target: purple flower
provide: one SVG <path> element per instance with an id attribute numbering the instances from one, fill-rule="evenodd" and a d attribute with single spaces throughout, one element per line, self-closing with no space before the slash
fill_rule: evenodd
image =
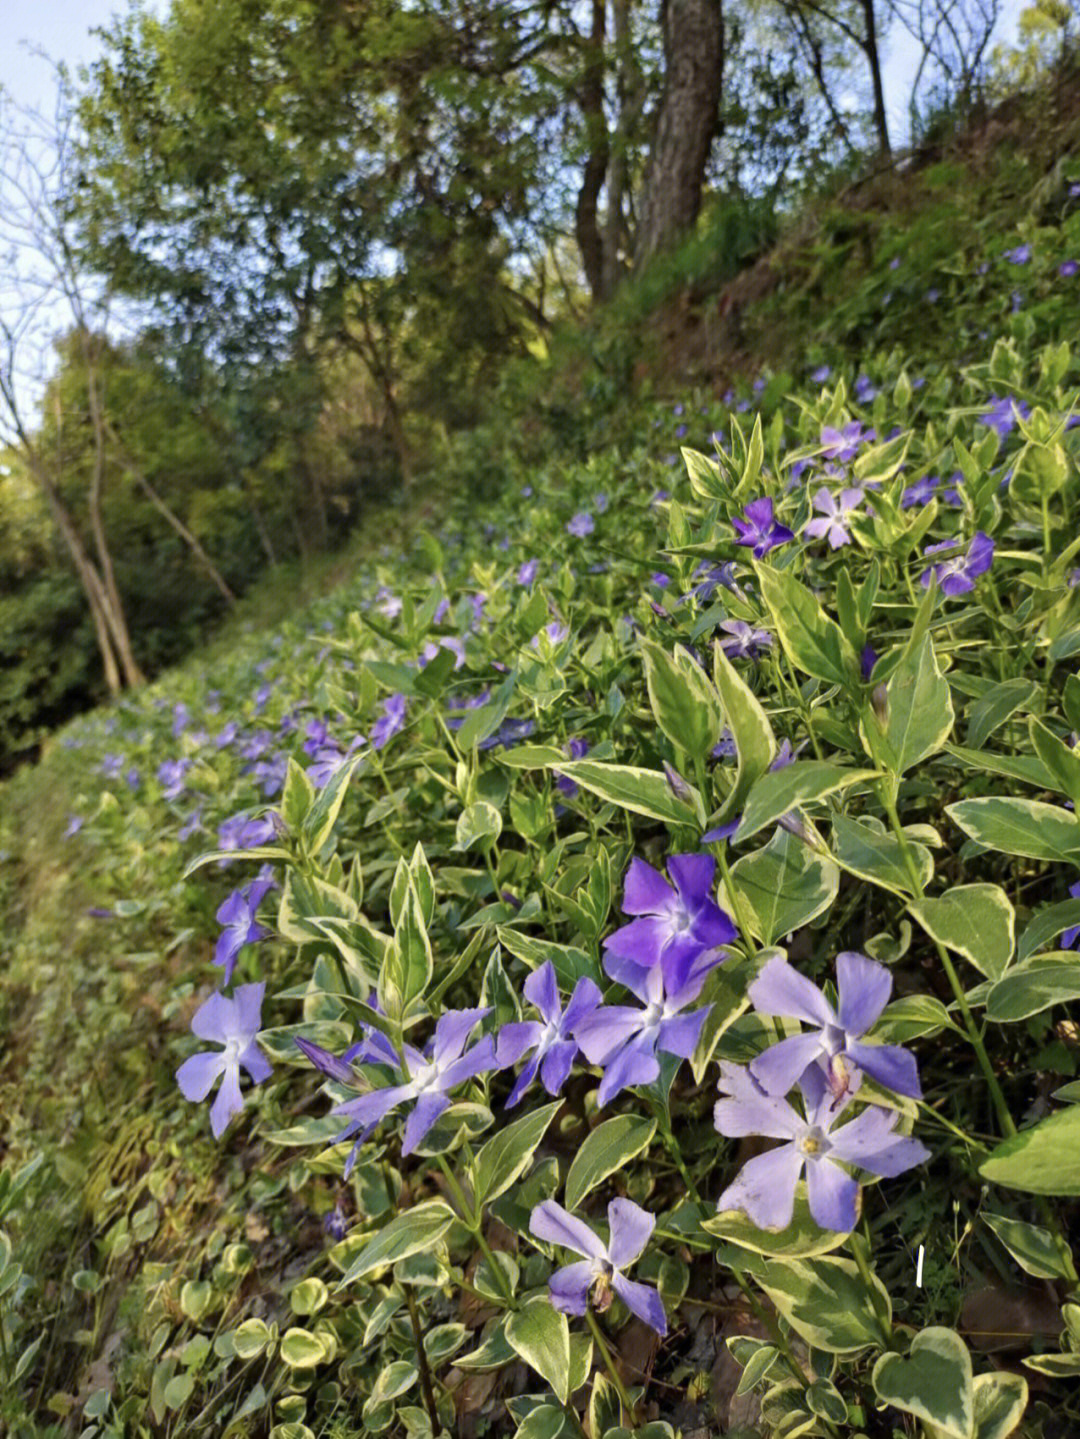
<path id="1" fill-rule="evenodd" d="M 805 1119 L 783 1097 L 766 1095 L 746 1069 L 723 1061 L 721 1065 L 721 1098 L 715 1106 L 714 1123 L 720 1133 L 731 1138 L 759 1135 L 788 1141 L 748 1161 L 717 1201 L 719 1210 L 741 1209 L 760 1228 L 783 1229 L 793 1218 L 795 1188 L 805 1166 L 810 1211 L 820 1227 L 848 1233 L 856 1225 L 859 1184 L 840 1164 L 854 1165 L 878 1176 L 893 1177 L 930 1157 L 921 1141 L 894 1133 L 899 1114 L 873 1105 L 839 1128 L 833 1128 L 850 1101 L 850 1094 L 837 1105 L 821 1070 L 813 1065 L 801 1079 Z"/>
<path id="2" fill-rule="evenodd" d="M 425 645 L 418 660 L 419 666 L 423 668 L 438 656 L 440 648 L 448 650 L 454 654 L 455 658 L 454 670 L 460 669 L 464 665 L 466 656 L 463 642 L 458 636 L 444 636 L 439 638 L 438 642 L 430 641 Z"/>
<path id="3" fill-rule="evenodd" d="M 384 1117 L 404 1103 L 415 1102 L 405 1125 L 401 1152 L 404 1157 L 412 1152 L 451 1103 L 447 1093 L 469 1080 L 496 1067 L 495 1044 L 491 1036 L 485 1036 L 466 1052 L 465 1045 L 474 1026 L 490 1012 L 490 1007 L 445 1012 L 438 1020 L 433 1038 L 423 1053 L 404 1044 L 404 1069 L 396 1059 L 393 1066 L 402 1082 L 373 1090 L 336 1106 L 331 1113 L 345 1117 L 349 1122 L 333 1142 L 338 1143 L 361 1131 L 345 1164 L 345 1174 L 348 1178 L 360 1149 Z M 315 1059 L 315 1063 L 340 1082 L 344 1073 L 336 1068 L 344 1063 L 334 1059 L 332 1071 Z"/>
<path id="4" fill-rule="evenodd" d="M 381 586 L 376 594 L 376 602 L 375 606 L 383 616 L 389 619 L 396 619 L 401 612 L 403 607 L 403 600 L 394 594 L 387 586 Z"/>
<path id="5" fill-rule="evenodd" d="M 544 1089 L 552 1096 L 558 1095 L 569 1074 L 579 1046 L 573 1034 L 576 1025 L 601 1004 L 602 996 L 596 984 L 586 976 L 578 980 L 565 1012 L 562 1008 L 554 967 L 548 960 L 528 976 L 523 987 L 526 999 L 539 1011 L 543 1021 L 512 1022 L 503 1026 L 497 1037 L 496 1059 L 498 1068 L 509 1068 L 531 1050 L 533 1055 L 524 1066 L 506 1102 L 506 1108 L 517 1106 L 539 1071 Z"/>
<path id="6" fill-rule="evenodd" d="M 1027 244 L 1023 244 L 1010 250 L 1004 251 L 1004 258 L 1010 263 L 1014 265 L 1022 265 L 1026 264 L 1031 260 L 1032 252 L 1031 246 Z"/>
<path id="7" fill-rule="evenodd" d="M 381 749 L 390 739 L 404 728 L 408 700 L 404 694 L 394 693 L 384 703 L 381 716 L 374 722 L 371 732 L 371 743 L 376 750 Z"/>
<path id="8" fill-rule="evenodd" d="M 692 1056 L 709 1010 L 708 1005 L 684 1015 L 680 1012 L 699 997 L 707 975 L 725 959 L 717 949 L 670 952 L 658 963 L 646 968 L 633 959 L 622 957 L 608 950 L 603 964 L 609 976 L 629 990 L 644 1007 L 601 1005 L 577 1025 L 574 1036 L 589 1062 L 605 1069 L 596 1098 L 601 1109 L 626 1086 L 651 1084 L 661 1073 L 656 1050 L 684 1059 Z"/>
<path id="9" fill-rule="evenodd" d="M 598 492 L 594 498 L 594 502 L 597 512 L 602 513 L 606 512 L 609 506 L 609 496 L 604 492 Z"/>
<path id="10" fill-rule="evenodd" d="M 484 751 L 500 747 L 511 747 L 532 734 L 535 729 L 535 723 L 532 719 L 516 718 L 507 718 L 493 734 L 478 743 L 477 748 Z"/>
<path id="11" fill-rule="evenodd" d="M 824 384 L 829 378 L 831 374 L 831 367 L 827 364 L 822 364 L 812 371 L 810 375 L 811 381 L 817 384 Z"/>
<path id="12" fill-rule="evenodd" d="M 901 508 L 906 509 L 916 506 L 924 506 L 934 497 L 934 493 L 940 482 L 940 477 L 927 475 L 923 477 L 904 489 L 901 500 Z"/>
<path id="13" fill-rule="evenodd" d="M 1080 262 L 1074 259 L 1070 259 L 1061 263 L 1058 270 L 1059 276 L 1063 278 L 1074 278 L 1080 271 Z"/>
<path id="14" fill-rule="evenodd" d="M 539 569 L 539 559 L 530 559 L 521 564 L 517 573 L 517 584 L 530 587 L 537 577 Z"/>
<path id="15" fill-rule="evenodd" d="M 644 1251 L 655 1226 L 655 1218 L 627 1198 L 615 1198 L 608 1206 L 609 1240 L 607 1245 L 582 1221 L 551 1199 L 535 1206 L 530 1217 L 530 1231 L 540 1240 L 561 1246 L 583 1256 L 583 1260 L 556 1270 L 548 1281 L 552 1306 L 567 1315 L 585 1315 L 592 1292 L 595 1307 L 602 1312 L 610 1306 L 612 1293 L 618 1296 L 628 1309 L 663 1338 L 668 1330 L 663 1302 L 655 1288 L 626 1279 L 622 1271 L 634 1263 Z"/>
<path id="16" fill-rule="evenodd" d="M 743 510 L 744 519 L 734 518 L 732 522 L 738 536 L 736 544 L 751 547 L 755 558 L 762 558 L 773 549 L 794 539 L 794 532 L 775 521 L 773 501 L 769 496 L 752 501 Z"/>
<path id="17" fill-rule="evenodd" d="M 753 659 L 772 646 L 773 638 L 769 632 L 752 626 L 743 620 L 724 620 L 718 627 L 730 637 L 721 642 L 721 648 L 729 658 L 744 657 Z"/>
<path id="18" fill-rule="evenodd" d="M 62 837 L 66 839 L 71 838 L 78 834 L 83 827 L 85 821 L 83 817 L 73 813 L 69 817 L 67 825 Z"/>
<path id="19" fill-rule="evenodd" d="M 1025 402 L 1016 400 L 1011 397 L 990 395 L 990 408 L 980 416 L 981 422 L 995 431 L 1002 439 L 1015 428 L 1018 415 L 1026 420 L 1030 414 L 1030 406 Z"/>
<path id="20" fill-rule="evenodd" d="M 840 430 L 829 426 L 823 427 L 820 433 L 820 441 L 823 457 L 828 460 L 833 460 L 845 463 L 854 458 L 862 444 L 867 443 L 875 437 L 875 432 L 871 429 L 864 429 L 860 421 L 854 420 L 848 423 Z"/>
<path id="21" fill-rule="evenodd" d="M 213 963 L 224 968 L 224 985 L 230 984 L 240 950 L 247 944 L 266 938 L 270 932 L 258 923 L 255 918 L 258 906 L 269 890 L 274 887 L 272 876 L 261 871 L 259 876 L 246 886 L 234 891 L 218 909 L 216 919 L 225 927 L 219 937 L 216 945 Z"/>
<path id="22" fill-rule="evenodd" d="M 175 760 L 166 760 L 159 766 L 157 777 L 163 788 L 163 798 L 170 800 L 176 799 L 184 792 L 187 772 L 191 768 L 192 762 L 188 757 Z"/>
<path id="23" fill-rule="evenodd" d="M 595 528 L 595 522 L 592 516 L 587 512 L 582 511 L 575 514 L 566 525 L 567 532 L 573 536 L 580 538 L 584 538 L 593 532 Z"/>
<path id="24" fill-rule="evenodd" d="M 315 751 L 314 762 L 307 767 L 307 774 L 316 788 L 323 788 L 338 772 L 352 755 L 366 742 L 364 736 L 357 734 L 351 742 L 347 750 L 342 750 L 335 740 Z"/>
<path id="25" fill-rule="evenodd" d="M 220 1138 L 233 1116 L 241 1112 L 244 1106 L 240 1090 L 240 1068 L 245 1069 L 253 1083 L 258 1084 L 270 1077 L 273 1068 L 256 1042 L 261 1020 L 261 1006 L 265 985 L 261 982 L 240 986 L 230 999 L 215 991 L 193 1016 L 191 1028 L 195 1036 L 224 1046 L 221 1053 L 201 1052 L 190 1057 L 176 1071 L 176 1079 L 186 1099 L 195 1102 L 204 1101 L 218 1076 L 222 1076 L 222 1083 L 210 1112 L 211 1126 L 215 1138 Z"/>
<path id="26" fill-rule="evenodd" d="M 958 554 L 925 570 L 920 577 L 920 582 L 924 588 L 928 588 L 932 579 L 936 579 L 943 594 L 951 597 L 974 590 L 974 580 L 990 568 L 994 552 L 994 541 L 980 531 L 975 534 L 965 554 Z M 924 555 L 958 548 L 958 541 L 945 541 L 925 548 Z"/>
<path id="27" fill-rule="evenodd" d="M 553 647 L 560 645 L 571 635 L 569 626 L 557 620 L 553 620 L 547 624 L 542 632 Z M 530 645 L 534 648 L 539 649 L 539 634 L 533 637 Z"/>
<path id="28" fill-rule="evenodd" d="M 604 941 L 605 950 L 644 967 L 653 967 L 668 955 L 692 959 L 705 950 L 734 941 L 737 932 L 730 918 L 715 902 L 711 894 L 716 862 L 712 856 L 701 854 L 671 855 L 666 863 L 673 885 L 645 861 L 633 857 L 625 876 L 622 912 L 637 917 L 617 930 Z"/>
<path id="29" fill-rule="evenodd" d="M 738 588 L 735 578 L 735 565 L 731 562 L 725 562 L 712 567 L 703 561 L 693 576 L 700 581 L 684 598 L 706 603 L 711 599 L 720 586 L 736 592 Z"/>
<path id="30" fill-rule="evenodd" d="M 813 498 L 813 507 L 822 516 L 812 520 L 806 525 L 804 535 L 813 538 L 827 538 L 830 548 L 836 549 L 851 542 L 851 537 L 847 522 L 864 499 L 864 491 L 860 488 L 846 488 L 841 491 L 839 501 L 828 489 L 821 487 Z"/>
<path id="31" fill-rule="evenodd" d="M 878 654 L 868 642 L 863 647 L 860 659 L 860 673 L 864 682 L 869 682 L 879 658 Z"/>
<path id="32" fill-rule="evenodd" d="M 1059 948 L 1064 949 L 1071 949 L 1075 947 L 1080 934 L 1080 925 L 1066 928 L 1061 934 L 1059 940 Z M 1080 900 L 1080 880 L 1069 887 L 1069 893 L 1072 898 Z"/>
<path id="33" fill-rule="evenodd" d="M 196 807 L 180 827 L 177 832 L 177 838 L 179 842 L 183 843 L 193 834 L 203 829 L 201 807 Z M 220 861 L 224 865 L 230 861 Z"/>
<path id="34" fill-rule="evenodd" d="M 579 792 L 580 786 L 572 778 L 556 771 L 555 776 L 556 787 L 568 798 L 575 798 Z M 570 738 L 565 747 L 565 751 L 571 760 L 583 759 L 589 750 L 588 742 L 581 738 Z"/>
<path id="35" fill-rule="evenodd" d="M 878 391 L 868 375 L 860 374 L 855 381 L 854 392 L 856 400 L 861 404 L 869 404 L 876 396 Z"/>
<path id="36" fill-rule="evenodd" d="M 820 990 L 782 958 L 771 959 L 746 991 L 757 1012 L 774 1017 L 792 1017 L 813 1027 L 807 1032 L 786 1038 L 766 1050 L 750 1063 L 750 1073 L 769 1095 L 787 1094 L 810 1065 L 820 1065 L 834 1098 L 844 1095 L 852 1086 L 852 1068 L 869 1076 L 884 1087 L 911 1098 L 922 1098 L 916 1061 L 911 1052 L 899 1046 L 862 1044 L 861 1039 L 879 1018 L 892 992 L 892 976 L 884 966 L 856 952 L 842 952 L 837 956 L 838 1006 L 835 1010 Z"/>

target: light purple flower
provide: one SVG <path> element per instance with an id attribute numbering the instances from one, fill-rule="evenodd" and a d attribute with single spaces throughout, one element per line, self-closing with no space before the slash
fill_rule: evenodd
<path id="1" fill-rule="evenodd" d="M 544 1089 L 552 1096 L 558 1095 L 569 1074 L 579 1046 L 573 1034 L 576 1025 L 601 1004 L 602 996 L 597 985 L 586 976 L 579 978 L 564 1013 L 553 964 L 549 960 L 528 976 L 523 987 L 525 998 L 539 1011 L 543 1022 L 529 1020 L 504 1024 L 497 1037 L 496 1058 L 498 1069 L 509 1068 L 531 1050 L 532 1054 L 519 1075 L 504 1107 L 509 1108 L 517 1105 L 539 1072 Z"/>
<path id="2" fill-rule="evenodd" d="M 810 1065 L 819 1065 L 835 1098 L 853 1088 L 853 1071 L 866 1074 L 884 1087 L 911 1098 L 922 1098 L 916 1062 L 911 1052 L 899 1046 L 866 1044 L 861 1041 L 882 1014 L 892 991 L 892 976 L 884 966 L 857 952 L 841 952 L 837 957 L 838 1005 L 835 1010 L 818 987 L 779 957 L 770 960 L 746 991 L 756 1011 L 769 1016 L 797 1019 L 811 1026 L 810 1031 L 785 1038 L 752 1060 L 749 1071 L 769 1095 L 785 1094 L 796 1084 Z"/>
<path id="3" fill-rule="evenodd" d="M 258 923 L 255 916 L 259 905 L 274 884 L 272 876 L 264 870 L 246 886 L 234 891 L 218 909 L 216 919 L 225 927 L 219 937 L 215 949 L 213 964 L 224 968 L 224 985 L 230 984 L 239 953 L 245 945 L 267 937 L 271 933 Z"/>
<path id="4" fill-rule="evenodd" d="M 477 748 L 484 751 L 500 747 L 511 747 L 532 734 L 535 729 L 535 721 L 531 719 L 510 717 L 506 719 L 493 734 L 478 743 Z"/>
<path id="5" fill-rule="evenodd" d="M 71 838 L 80 832 L 85 822 L 84 817 L 73 813 L 69 817 L 67 825 L 62 837 L 66 839 Z"/>
<path id="6" fill-rule="evenodd" d="M 1059 948 L 1064 949 L 1071 949 L 1075 947 L 1080 936 L 1080 925 L 1066 928 L 1061 934 L 1059 940 Z M 1069 887 L 1069 893 L 1072 898 L 1080 900 L 1080 880 Z"/>
<path id="7" fill-rule="evenodd" d="M 990 568 L 994 552 L 994 541 L 979 530 L 974 536 L 965 554 L 956 554 L 944 561 L 933 565 L 920 575 L 920 582 L 924 588 L 929 588 L 932 579 L 936 579 L 944 595 L 951 597 L 974 590 L 974 580 Z M 944 541 L 924 548 L 925 555 L 958 549 L 958 541 Z"/>
<path id="8" fill-rule="evenodd" d="M 390 739 L 404 728 L 407 708 L 407 697 L 401 693 L 395 693 L 387 698 L 383 705 L 382 715 L 373 723 L 371 731 L 371 743 L 376 750 L 381 749 Z"/>
<path id="9" fill-rule="evenodd" d="M 1059 276 L 1063 278 L 1074 278 L 1080 271 L 1080 262 L 1072 258 L 1061 263 L 1058 270 Z"/>
<path id="10" fill-rule="evenodd" d="M 812 371 L 810 375 L 811 381 L 817 384 L 824 384 L 829 378 L 831 374 L 831 367 L 827 364 L 822 364 Z"/>
<path id="11" fill-rule="evenodd" d="M 982 422 L 997 433 L 999 438 L 1003 438 L 1015 428 L 1018 415 L 1026 420 L 1030 414 L 1030 407 L 1027 403 L 1008 396 L 990 395 L 990 408 L 980 416 Z"/>
<path id="12" fill-rule="evenodd" d="M 1023 244 L 1010 250 L 1004 251 L 1004 258 L 1010 263 L 1014 265 L 1022 265 L 1026 264 L 1031 260 L 1032 250 L 1030 244 Z"/>
<path id="13" fill-rule="evenodd" d="M 576 1317 L 586 1313 L 592 1292 L 595 1307 L 602 1312 L 610 1306 L 612 1292 L 620 1298 L 628 1309 L 663 1338 L 668 1330 L 663 1302 L 655 1288 L 626 1279 L 622 1271 L 631 1266 L 645 1250 L 655 1225 L 655 1218 L 629 1199 L 616 1197 L 608 1206 L 609 1238 L 607 1245 L 582 1221 L 553 1200 L 545 1200 L 531 1211 L 530 1232 L 543 1241 L 561 1246 L 583 1256 L 583 1261 L 556 1270 L 548 1281 L 552 1305 L 559 1311 Z"/>
<path id="14" fill-rule="evenodd" d="M 716 864 L 714 857 L 704 854 L 679 854 L 668 857 L 667 866 L 672 883 L 650 865 L 636 857 L 631 860 L 625 877 L 622 911 L 637 917 L 611 934 L 604 942 L 605 950 L 649 969 L 669 955 L 692 959 L 701 951 L 732 942 L 738 934 L 733 923 L 711 896 Z"/>
<path id="15" fill-rule="evenodd" d="M 575 798 L 581 789 L 578 783 L 570 777 L 555 771 L 555 780 L 556 786 L 564 796 L 571 799 Z M 579 737 L 570 738 L 565 747 L 565 751 L 571 760 L 583 759 L 589 750 L 588 742 Z"/>
<path id="16" fill-rule="evenodd" d="M 825 459 L 846 463 L 855 457 L 861 445 L 869 442 L 876 437 L 873 429 L 865 429 L 859 420 L 849 421 L 841 430 L 829 426 L 823 427 L 820 433 L 820 440 L 822 455 Z"/>
<path id="17" fill-rule="evenodd" d="M 187 757 L 175 760 L 166 760 L 159 766 L 157 777 L 163 788 L 163 798 L 170 800 L 178 798 L 184 793 L 187 774 L 193 762 Z"/>
<path id="18" fill-rule="evenodd" d="M 243 1101 L 240 1089 L 240 1068 L 245 1069 L 253 1083 L 258 1084 L 270 1077 L 273 1068 L 256 1042 L 261 1020 L 261 1007 L 265 985 L 261 982 L 240 986 L 231 998 L 215 991 L 193 1016 L 191 1028 L 195 1036 L 224 1046 L 221 1053 L 206 1051 L 190 1056 L 176 1071 L 176 1081 L 188 1101 L 200 1102 L 206 1098 L 218 1077 L 222 1076 L 222 1083 L 210 1111 L 211 1127 L 215 1138 L 220 1138 L 233 1116 L 243 1111 Z"/>
<path id="19" fill-rule="evenodd" d="M 573 1035 L 589 1062 L 605 1069 L 597 1094 L 598 1107 L 604 1107 L 626 1086 L 651 1084 L 661 1073 L 656 1050 L 684 1059 L 692 1056 L 711 1005 L 684 1014 L 680 1012 L 699 997 L 708 974 L 726 958 L 715 948 L 692 953 L 668 953 L 659 963 L 646 968 L 634 960 L 606 951 L 603 964 L 608 976 L 629 990 L 644 1007 L 602 1005 L 580 1022 Z"/>
<path id="20" fill-rule="evenodd" d="M 450 651 L 455 657 L 454 670 L 460 669 L 465 663 L 465 650 L 463 641 L 457 636 L 444 636 L 439 638 L 438 642 L 430 641 L 425 645 L 419 657 L 419 666 L 423 668 L 438 656 L 440 648 Z"/>
<path id="21" fill-rule="evenodd" d="M 580 538 L 584 538 L 593 532 L 595 528 L 595 519 L 587 512 L 583 511 L 575 514 L 566 525 L 567 532 L 573 536 Z"/>
<path id="22" fill-rule="evenodd" d="M 338 772 L 352 755 L 366 742 L 363 735 L 356 735 L 347 749 L 343 751 L 335 740 L 316 750 L 313 763 L 307 767 L 307 774 L 316 788 L 323 788 Z"/>
<path id="23" fill-rule="evenodd" d="M 721 642 L 721 647 L 726 655 L 730 658 L 744 657 L 753 659 L 758 657 L 765 649 L 772 648 L 773 636 L 767 631 L 757 628 L 742 620 L 725 620 L 720 623 L 719 629 L 727 634 L 729 638 Z"/>
<path id="24" fill-rule="evenodd" d="M 531 586 L 537 577 L 539 569 L 539 560 L 534 558 L 523 562 L 517 573 L 517 584 L 524 586 Z"/>
<path id="25" fill-rule="evenodd" d="M 882 1177 L 893 1177 L 929 1158 L 929 1152 L 919 1140 L 895 1134 L 899 1113 L 871 1105 L 843 1126 L 833 1128 L 850 1101 L 850 1094 L 837 1105 L 821 1070 L 813 1065 L 802 1080 L 805 1119 L 782 1097 L 767 1095 L 744 1068 L 725 1062 L 721 1063 L 720 1098 L 715 1107 L 714 1122 L 719 1133 L 731 1138 L 759 1135 L 787 1141 L 748 1161 L 717 1201 L 719 1211 L 742 1210 L 759 1228 L 782 1229 L 792 1221 L 796 1185 L 805 1166 L 810 1213 L 822 1228 L 848 1233 L 856 1225 L 859 1184 L 841 1165 L 847 1163 Z"/>
<path id="26" fill-rule="evenodd" d="M 846 523 L 857 511 L 864 498 L 864 491 L 860 488 L 845 488 L 841 492 L 838 500 L 828 489 L 821 487 L 813 498 L 813 508 L 819 512 L 820 517 L 812 520 L 805 526 L 804 535 L 811 538 L 826 538 L 831 548 L 835 550 L 851 542 L 851 535 Z"/>
<path id="27" fill-rule="evenodd" d="M 451 1103 L 448 1092 L 482 1073 L 496 1068 L 495 1043 L 491 1036 L 485 1036 L 466 1052 L 467 1039 L 474 1026 L 490 1012 L 490 1007 L 445 1012 L 438 1020 L 433 1038 L 423 1053 L 408 1045 L 404 1045 L 405 1068 L 394 1065 L 401 1082 L 373 1090 L 336 1106 L 331 1113 L 345 1117 L 349 1122 L 333 1142 L 338 1143 L 361 1131 L 345 1164 L 345 1177 L 350 1174 L 360 1149 L 384 1117 L 404 1103 L 414 1103 L 405 1125 L 401 1152 L 404 1157 L 412 1152 Z M 340 1080 L 341 1072 L 330 1075 Z"/>
<path id="28" fill-rule="evenodd" d="M 755 557 L 761 559 L 773 549 L 794 539 L 793 531 L 775 521 L 773 500 L 768 496 L 753 501 L 746 505 L 743 512 L 744 518 L 733 518 L 732 523 L 738 537 L 736 541 L 738 545 L 751 547 Z"/>

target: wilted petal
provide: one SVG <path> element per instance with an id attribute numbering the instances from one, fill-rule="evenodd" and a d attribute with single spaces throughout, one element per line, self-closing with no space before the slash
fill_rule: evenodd
<path id="1" fill-rule="evenodd" d="M 612 1276 L 611 1285 L 613 1289 L 629 1310 L 662 1337 L 666 1336 L 667 1330 L 666 1314 L 658 1291 L 654 1288 L 627 1279 L 624 1275 L 617 1273 Z"/>
<path id="2" fill-rule="evenodd" d="M 810 1211 L 817 1224 L 823 1228 L 841 1232 L 850 1232 L 857 1224 L 857 1199 L 859 1187 L 856 1181 L 828 1158 L 809 1161 L 807 1165 L 807 1188 Z"/>
<path id="3" fill-rule="evenodd" d="M 820 990 L 782 958 L 776 957 L 769 961 L 748 988 L 747 993 L 756 1010 L 760 1013 L 772 1016 L 796 1018 L 818 1026 L 836 1022 L 836 1016 Z"/>
<path id="4" fill-rule="evenodd" d="M 620 1270 L 629 1267 L 644 1251 L 655 1227 L 655 1217 L 627 1198 L 616 1198 L 609 1203 L 608 1212 L 610 1236 L 608 1246 L 608 1256 L 613 1266 Z"/>
<path id="5" fill-rule="evenodd" d="M 749 1068 L 754 1077 L 769 1095 L 782 1095 L 788 1093 L 800 1079 L 805 1071 L 823 1052 L 820 1030 L 791 1036 L 773 1045 L 751 1061 Z"/>
<path id="6" fill-rule="evenodd" d="M 553 1307 L 563 1313 L 574 1316 L 584 1315 L 587 1309 L 589 1293 L 595 1277 L 591 1261 L 584 1260 L 555 1270 L 549 1278 L 549 1292 Z"/>
<path id="7" fill-rule="evenodd" d="M 718 1211 L 741 1210 L 760 1228 L 783 1229 L 790 1223 L 793 1215 L 795 1187 L 802 1169 L 804 1157 L 794 1144 L 787 1144 L 747 1161 L 733 1183 L 720 1195 Z"/>
<path id="8" fill-rule="evenodd" d="M 601 1240 L 586 1223 L 552 1200 L 544 1200 L 532 1210 L 529 1223 L 530 1232 L 539 1239 L 567 1248 L 590 1259 L 606 1258 L 606 1250 Z"/>
<path id="9" fill-rule="evenodd" d="M 432 1091 L 428 1091 L 420 1095 L 414 1108 L 409 1115 L 405 1126 L 401 1151 L 403 1156 L 409 1155 L 423 1139 L 438 1119 L 450 1105 L 450 1101 L 444 1094 Z"/>
<path id="10" fill-rule="evenodd" d="M 839 995 L 838 1014 L 840 1024 L 851 1037 L 860 1037 L 870 1029 L 885 1008 L 892 990 L 892 976 L 885 966 L 857 952 L 842 952 L 837 955 L 836 966 Z"/>
<path id="11" fill-rule="evenodd" d="M 185 1098 L 194 1102 L 200 1102 L 206 1098 L 218 1076 L 225 1072 L 227 1064 L 223 1053 L 204 1052 L 192 1056 L 183 1062 L 176 1071 L 175 1078 Z"/>

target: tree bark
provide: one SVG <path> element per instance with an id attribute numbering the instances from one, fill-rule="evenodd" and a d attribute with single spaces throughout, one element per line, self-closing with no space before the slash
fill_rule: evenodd
<path id="1" fill-rule="evenodd" d="M 604 103 L 606 0 L 592 0 L 590 33 L 583 43 L 583 62 L 578 97 L 583 119 L 586 144 L 586 158 L 575 206 L 575 235 L 589 289 L 594 302 L 602 298 L 604 267 L 604 243 L 599 218 L 599 199 L 608 167 L 609 143 Z"/>
<path id="2" fill-rule="evenodd" d="M 648 161 L 635 250 L 635 263 L 638 268 L 689 230 L 700 212 L 705 168 L 719 122 L 724 42 L 722 0 L 662 0 L 661 16 L 665 62 L 664 82 Z"/>
<path id="3" fill-rule="evenodd" d="M 610 146 L 603 244 L 603 267 L 602 294 L 606 301 L 615 293 L 621 273 L 619 255 L 625 239 L 626 225 L 623 208 L 629 177 L 629 147 L 644 104 L 644 85 L 633 49 L 630 23 L 632 0 L 613 0 L 613 35 L 615 55 L 617 96 L 617 117 Z"/>
<path id="4" fill-rule="evenodd" d="M 881 155 L 887 158 L 891 153 L 877 35 L 877 27 L 874 0 L 862 0 L 864 23 L 864 49 L 871 74 L 873 101 L 873 119 Z"/>

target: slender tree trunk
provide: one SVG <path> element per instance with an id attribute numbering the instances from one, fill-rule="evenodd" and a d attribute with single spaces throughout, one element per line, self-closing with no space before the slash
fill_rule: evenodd
<path id="1" fill-rule="evenodd" d="M 691 228 L 700 212 L 705 169 L 713 139 L 718 131 L 724 44 L 722 0 L 663 0 L 661 16 L 664 43 L 665 77 L 647 166 L 634 260 L 639 268 Z"/>
<path id="2" fill-rule="evenodd" d="M 644 86 L 633 50 L 630 24 L 632 0 L 613 0 L 613 31 L 617 84 L 617 117 L 610 148 L 603 244 L 603 271 L 602 292 L 604 299 L 611 299 L 620 278 L 619 252 L 624 242 L 626 227 L 623 209 L 629 174 L 629 146 L 644 103 Z"/>
<path id="3" fill-rule="evenodd" d="M 606 0 L 592 0 L 590 32 L 584 43 L 582 71 L 578 94 L 579 105 L 582 113 L 587 151 L 583 173 L 577 196 L 575 214 L 575 234 L 587 282 L 594 301 L 600 300 L 603 291 L 604 249 L 599 217 L 599 199 L 608 167 L 609 144 L 604 105 Z"/>
<path id="4" fill-rule="evenodd" d="M 877 28 L 874 0 L 861 0 L 864 20 L 864 49 L 871 74 L 873 101 L 873 120 L 881 156 L 888 157 L 891 153 L 879 52 Z"/>

